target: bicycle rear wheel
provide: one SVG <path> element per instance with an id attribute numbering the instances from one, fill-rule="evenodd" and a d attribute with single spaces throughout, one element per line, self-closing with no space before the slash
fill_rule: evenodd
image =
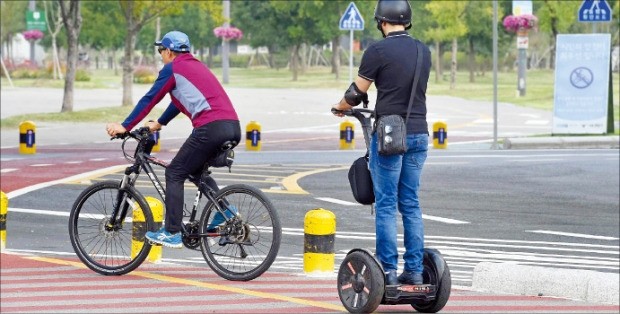
<path id="1" fill-rule="evenodd" d="M 269 268 L 275 259 L 280 246 L 281 236 L 281 227 L 278 215 L 273 205 L 260 190 L 247 185 L 239 184 L 225 187 L 216 193 L 215 200 L 225 211 L 235 211 L 239 216 L 226 222 L 213 203 L 209 202 L 202 214 L 199 227 L 200 233 L 215 232 L 221 232 L 222 236 L 216 237 L 202 237 L 201 242 L 201 250 L 208 265 L 220 276 L 228 280 L 239 281 L 246 281 L 251 280 L 259 276 Z M 227 212 L 226 216 L 233 217 L 231 213 Z"/>
<path id="2" fill-rule="evenodd" d="M 121 275 L 130 272 L 139 266 L 145 259 L 150 251 L 151 246 L 144 238 L 146 231 L 153 230 L 154 224 L 150 208 L 142 195 L 131 186 L 121 192 L 119 181 L 104 181 L 90 186 L 79 195 L 72 208 L 69 220 L 69 233 L 71 242 L 76 254 L 85 265 L 95 272 L 105 275 Z M 127 207 L 126 216 L 122 222 L 113 226 L 109 224 L 113 210 L 117 202 L 119 193 L 124 193 L 125 203 Z"/>

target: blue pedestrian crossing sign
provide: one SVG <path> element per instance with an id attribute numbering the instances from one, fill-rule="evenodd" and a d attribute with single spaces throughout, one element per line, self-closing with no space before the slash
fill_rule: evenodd
<path id="1" fill-rule="evenodd" d="M 611 21 L 612 15 L 610 7 L 606 0 L 584 0 L 581 5 L 578 18 L 579 22 L 607 22 Z"/>
<path id="2" fill-rule="evenodd" d="M 352 1 L 347 8 L 345 12 L 340 19 L 339 26 L 340 30 L 364 30 L 364 21 L 358 9 Z"/>

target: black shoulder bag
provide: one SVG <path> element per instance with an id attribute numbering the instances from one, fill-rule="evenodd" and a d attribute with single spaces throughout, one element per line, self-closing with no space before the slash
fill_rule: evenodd
<path id="1" fill-rule="evenodd" d="M 378 153 L 382 155 L 389 155 L 402 154 L 407 151 L 407 124 L 415 95 L 422 65 L 422 49 L 421 45 L 417 44 L 417 61 L 407 113 L 405 121 L 402 116 L 397 114 L 382 116 L 378 118 L 376 126 L 378 145 Z"/>

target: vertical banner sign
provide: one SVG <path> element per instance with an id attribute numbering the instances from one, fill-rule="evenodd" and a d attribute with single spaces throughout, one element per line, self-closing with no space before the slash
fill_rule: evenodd
<path id="1" fill-rule="evenodd" d="M 566 34 L 557 36 L 556 45 L 556 58 L 554 96 L 553 121 L 552 134 L 603 134 L 607 132 L 608 99 L 609 92 L 610 54 L 611 34 Z"/>

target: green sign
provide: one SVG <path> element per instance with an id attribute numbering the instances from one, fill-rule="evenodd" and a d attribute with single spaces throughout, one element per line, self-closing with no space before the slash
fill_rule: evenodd
<path id="1" fill-rule="evenodd" d="M 43 11 L 27 11 L 26 14 L 26 24 L 27 30 L 35 30 L 35 29 L 43 31 L 47 30 L 46 22 L 45 18 L 44 13 Z"/>

